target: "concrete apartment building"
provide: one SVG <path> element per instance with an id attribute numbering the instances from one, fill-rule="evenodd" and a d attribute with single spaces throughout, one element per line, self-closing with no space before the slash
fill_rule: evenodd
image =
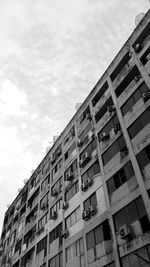
<path id="1" fill-rule="evenodd" d="M 1 267 L 11 266 L 16 267 L 113 267 L 145 267 L 150 266 L 150 10 L 149 10 L 86 99 L 44 158 L 8 209 L 5 214 L 1 238 L 0 252 L 1 256 Z"/>

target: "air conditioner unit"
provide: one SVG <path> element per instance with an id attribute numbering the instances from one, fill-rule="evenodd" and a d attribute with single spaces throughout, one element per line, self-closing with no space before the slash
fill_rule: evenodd
<path id="1" fill-rule="evenodd" d="M 61 154 L 61 150 L 58 150 L 57 152 L 57 156 L 58 158 Z"/>
<path id="2" fill-rule="evenodd" d="M 47 201 L 45 204 L 45 209 L 48 209 L 49 205 L 49 203 Z"/>
<path id="3" fill-rule="evenodd" d="M 81 160 L 80 159 L 80 164 L 82 168 L 90 159 L 91 158 L 88 152 L 86 152 L 83 156 Z"/>
<path id="4" fill-rule="evenodd" d="M 134 49 L 136 53 L 139 53 L 142 48 L 142 46 L 138 43 L 136 44 Z"/>
<path id="5" fill-rule="evenodd" d="M 41 231 L 41 229 L 39 227 L 36 232 L 37 235 L 40 235 Z"/>
<path id="6" fill-rule="evenodd" d="M 66 175 L 66 179 L 67 181 L 71 181 L 74 177 L 73 172 L 68 172 Z"/>
<path id="7" fill-rule="evenodd" d="M 53 189 L 51 192 L 51 196 L 56 197 L 57 197 L 59 192 L 58 191 L 57 189 Z"/>
<path id="8" fill-rule="evenodd" d="M 150 99 L 150 91 L 148 91 L 142 94 L 144 102 L 145 102 Z"/>
<path id="9" fill-rule="evenodd" d="M 50 219 L 52 220 L 56 220 L 58 216 L 57 212 L 52 210 L 51 212 Z"/>
<path id="10" fill-rule="evenodd" d="M 124 225 L 119 228 L 119 232 L 120 236 L 122 239 L 126 239 L 130 237 L 131 237 L 131 227 L 130 227 L 125 224 L 126 225 Z"/>
<path id="11" fill-rule="evenodd" d="M 50 184 L 47 185 L 47 190 L 51 189 L 50 188 Z"/>
<path id="12" fill-rule="evenodd" d="M 22 251 L 25 251 L 27 247 L 27 244 L 25 242 L 22 247 Z"/>
<path id="13" fill-rule="evenodd" d="M 50 161 L 53 166 L 54 162 L 55 164 L 56 158 L 53 156 Z"/>
<path id="14" fill-rule="evenodd" d="M 91 205 L 89 208 L 89 213 L 90 211 L 91 216 L 95 215 L 97 211 L 96 205 Z"/>
<path id="15" fill-rule="evenodd" d="M 44 230 L 44 226 L 42 226 L 40 230 L 41 232 L 41 234 Z"/>
<path id="16" fill-rule="evenodd" d="M 114 128 L 114 130 L 115 136 L 121 129 L 120 122 L 119 124 L 118 122 Z"/>
<path id="17" fill-rule="evenodd" d="M 77 145 L 78 147 L 82 147 L 83 143 L 83 141 L 79 139 L 78 138 Z"/>
<path id="18" fill-rule="evenodd" d="M 141 78 L 142 76 L 139 74 L 135 76 L 134 79 L 137 83 Z"/>
<path id="19" fill-rule="evenodd" d="M 43 202 L 43 204 L 40 208 L 41 210 L 45 210 L 45 204 Z"/>
<path id="20" fill-rule="evenodd" d="M 111 105 L 113 106 L 108 106 L 107 109 L 109 113 L 115 112 L 116 110 L 115 106 Z"/>
<path id="21" fill-rule="evenodd" d="M 65 201 L 65 202 L 62 203 L 62 207 L 65 211 L 69 206 L 69 203 Z"/>
<path id="22" fill-rule="evenodd" d="M 91 186 L 93 183 L 93 179 L 89 177 L 88 177 L 86 182 L 88 186 Z"/>
<path id="23" fill-rule="evenodd" d="M 82 219 L 86 221 L 90 219 L 91 216 L 90 211 L 88 208 L 87 210 L 83 210 L 82 213 Z"/>
<path id="24" fill-rule="evenodd" d="M 81 191 L 85 192 L 88 188 L 88 185 L 86 183 L 82 183 L 81 186 Z"/>
<path id="25" fill-rule="evenodd" d="M 92 120 L 92 117 L 90 113 L 87 113 L 86 115 L 86 119 L 91 120 Z"/>
<path id="26" fill-rule="evenodd" d="M 120 156 L 121 160 L 125 158 L 129 153 L 128 149 L 127 148 L 124 150 L 120 151 Z"/>
<path id="27" fill-rule="evenodd" d="M 61 236 L 66 239 L 69 235 L 69 230 L 67 229 L 65 229 L 62 231 L 62 235 Z"/>
<path id="28" fill-rule="evenodd" d="M 107 133 L 103 132 L 100 138 L 100 141 L 105 142 L 108 140 L 109 140 L 110 136 L 109 133 Z"/>

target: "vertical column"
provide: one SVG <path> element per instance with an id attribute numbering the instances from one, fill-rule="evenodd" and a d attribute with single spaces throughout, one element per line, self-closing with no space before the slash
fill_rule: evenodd
<path id="1" fill-rule="evenodd" d="M 129 154 L 133 167 L 136 177 L 141 193 L 145 206 L 149 219 L 150 221 L 150 203 L 149 198 L 141 172 L 138 164 L 134 153 L 129 135 L 124 122 L 124 118 L 119 107 L 117 98 L 115 94 L 112 82 L 109 76 L 108 77 L 108 82 L 110 90 L 111 95 L 113 100 L 120 123 L 122 130 L 127 146 L 129 150 Z M 136 63 L 138 68 L 140 65 L 136 59 L 135 62 Z M 147 80 L 147 76 L 145 72 L 144 74 L 144 79 L 146 78 Z M 133 61 L 135 58 L 136 57 L 133 57 Z M 140 66 L 140 70 L 142 69 Z M 144 72 L 143 70 L 142 73 Z"/>
<path id="2" fill-rule="evenodd" d="M 77 157 L 77 161 L 78 167 L 77 165 L 78 171 L 78 178 L 79 186 L 79 190 L 81 193 L 81 199 L 80 206 L 82 211 L 83 209 L 83 201 L 81 189 L 81 173 L 79 165 L 79 148 L 77 146 L 78 137 L 77 130 L 77 120 L 75 120 L 75 137 L 76 141 Z M 85 267 L 88 267 L 87 253 L 86 244 L 86 230 L 85 232 L 86 228 L 85 222 L 84 220 L 83 236 L 84 252 Z"/>
<path id="3" fill-rule="evenodd" d="M 95 136 L 97 144 L 98 156 L 98 158 L 100 166 L 102 180 L 102 184 L 104 192 L 105 200 L 106 205 L 107 213 L 108 218 L 111 230 L 111 234 L 113 245 L 113 258 L 115 262 L 116 266 L 116 267 L 120 267 L 120 263 L 118 250 L 116 238 L 115 234 L 115 230 L 112 216 L 111 211 L 111 209 L 109 199 L 107 188 L 105 178 L 104 168 L 102 159 L 100 147 L 98 139 L 98 135 L 96 123 L 94 119 L 93 120 L 93 126 L 95 130 Z M 93 110 L 91 108 L 92 112 L 93 113 Z M 92 114 L 93 115 L 94 117 L 94 114 Z"/>

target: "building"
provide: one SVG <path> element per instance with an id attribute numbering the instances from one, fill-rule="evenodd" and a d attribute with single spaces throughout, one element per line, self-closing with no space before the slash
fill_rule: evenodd
<path id="1" fill-rule="evenodd" d="M 150 266 L 150 10 L 149 10 L 98 82 L 54 144 L 24 186 L 6 212 L 2 231 L 0 251 L 1 257 L 1 267 L 11 266 L 16 267 L 98 267 L 144 267 Z"/>

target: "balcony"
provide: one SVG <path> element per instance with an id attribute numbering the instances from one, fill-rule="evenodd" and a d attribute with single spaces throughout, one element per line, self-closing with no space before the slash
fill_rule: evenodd
<path id="1" fill-rule="evenodd" d="M 111 257 L 112 251 L 112 242 L 111 240 L 107 240 L 102 242 L 96 246 L 87 251 L 88 263 L 88 264 L 92 264 L 93 262 L 98 261 L 98 264 L 100 265 L 95 265 L 98 266 L 104 266 L 100 264 L 105 264 L 103 263 L 108 260 L 109 257 Z M 94 265 L 90 265 L 88 266 L 92 266 Z"/>
<path id="2" fill-rule="evenodd" d="M 107 90 L 104 94 L 96 104 L 94 108 L 94 113 L 96 113 L 105 103 L 109 98 L 111 96 L 109 91 Z"/>
<path id="3" fill-rule="evenodd" d="M 128 242 L 124 241 L 124 244 L 120 245 L 119 246 L 119 252 L 121 257 L 125 256 L 127 254 L 140 248 L 145 246 L 150 243 L 150 232 L 146 232 L 148 233 L 141 234 L 136 238 Z M 134 227 L 138 228 L 138 222 L 137 225 Z"/>
<path id="4" fill-rule="evenodd" d="M 133 66 L 133 62 L 131 58 L 128 63 L 125 65 L 116 78 L 113 82 L 113 86 L 115 90 L 117 87 L 123 80 L 131 70 Z"/>

